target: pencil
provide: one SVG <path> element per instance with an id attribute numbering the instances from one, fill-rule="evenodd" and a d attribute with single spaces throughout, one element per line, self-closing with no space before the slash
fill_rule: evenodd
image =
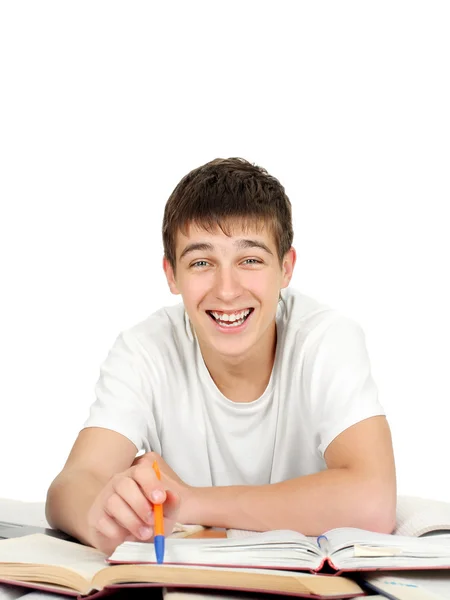
<path id="1" fill-rule="evenodd" d="M 154 516 L 154 543 L 156 558 L 158 564 L 162 564 L 164 560 L 165 541 L 164 528 L 163 512 L 163 508 L 162 504 L 153 504 Z M 152 466 L 159 481 L 161 478 L 160 471 L 157 462 L 158 461 L 154 461 Z"/>

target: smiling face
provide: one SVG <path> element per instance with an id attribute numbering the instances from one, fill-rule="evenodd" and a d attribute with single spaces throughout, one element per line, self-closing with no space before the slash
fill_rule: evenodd
<path id="1" fill-rule="evenodd" d="M 245 231 L 237 226 L 233 227 L 229 237 L 218 228 L 211 233 L 200 227 L 190 225 L 184 234 L 178 231 L 176 245 L 176 275 L 168 260 L 164 259 L 164 268 L 171 292 L 182 296 L 185 307 L 202 349 L 220 354 L 224 358 L 244 358 L 257 349 L 261 350 L 261 343 L 273 343 L 275 331 L 275 318 L 280 289 L 287 287 L 291 279 L 295 261 L 295 251 L 292 247 L 284 256 L 281 266 L 272 232 L 265 227 Z"/>

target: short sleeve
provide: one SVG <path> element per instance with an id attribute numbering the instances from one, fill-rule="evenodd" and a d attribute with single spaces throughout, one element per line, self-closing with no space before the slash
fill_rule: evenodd
<path id="1" fill-rule="evenodd" d="M 149 440 L 155 430 L 155 420 L 151 410 L 152 394 L 151 379 L 145 355 L 137 340 L 129 333 L 122 333 L 116 340 L 107 357 L 101 366 L 99 378 L 95 387 L 95 394 L 96 398 L 90 409 L 90 415 L 83 427 L 100 427 L 113 430 L 123 435 L 132 441 L 138 450 L 158 450 L 150 447 Z"/>
<path id="2" fill-rule="evenodd" d="M 323 457 L 327 447 L 338 435 L 351 426 L 367 418 L 386 414 L 378 400 L 378 391 L 372 376 L 369 358 L 366 346 L 364 333 L 359 325 L 350 319 L 339 316 L 331 323 L 315 343 L 308 361 L 309 371 L 307 375 L 312 413 L 315 419 L 316 437 L 319 443 L 318 450 Z"/>

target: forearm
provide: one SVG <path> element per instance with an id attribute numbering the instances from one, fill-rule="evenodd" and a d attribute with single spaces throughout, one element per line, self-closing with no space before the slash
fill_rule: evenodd
<path id="1" fill-rule="evenodd" d="M 317 535 L 336 527 L 355 527 L 380 531 L 392 530 L 395 520 L 395 492 L 376 480 L 362 477 L 360 473 L 347 469 L 329 469 L 318 473 L 274 484 L 258 486 L 238 486 L 199 488 L 193 488 L 187 499 L 183 517 L 185 521 L 211 526 L 262 531 L 274 529 L 291 529 L 299 531 L 306 535 Z"/>
<path id="2" fill-rule="evenodd" d="M 106 483 L 87 470 L 71 470 L 61 472 L 51 485 L 48 491 L 46 505 L 46 519 L 52 527 L 62 530 L 87 544 L 92 544 L 89 535 L 89 530 L 87 518 L 88 513 L 95 499 Z"/>

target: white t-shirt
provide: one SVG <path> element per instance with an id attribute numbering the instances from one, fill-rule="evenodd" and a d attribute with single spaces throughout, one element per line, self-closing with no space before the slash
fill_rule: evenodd
<path id="1" fill-rule="evenodd" d="M 118 337 L 102 366 L 96 389 L 96 398 L 84 427 L 96 426 L 114 430 L 129 438 L 139 450 L 158 452 L 186 484 L 198 486 L 227 485 L 254 485 L 274 483 L 326 469 L 323 453 L 332 440 L 350 426 L 366 418 L 384 414 L 371 373 L 363 332 L 358 324 L 334 310 L 299 292 L 288 288 L 282 292 L 276 315 L 277 335 L 276 356 L 270 380 L 262 396 L 250 403 L 236 403 L 226 398 L 216 386 L 206 367 L 196 338 L 182 304 L 162 309 Z"/>

